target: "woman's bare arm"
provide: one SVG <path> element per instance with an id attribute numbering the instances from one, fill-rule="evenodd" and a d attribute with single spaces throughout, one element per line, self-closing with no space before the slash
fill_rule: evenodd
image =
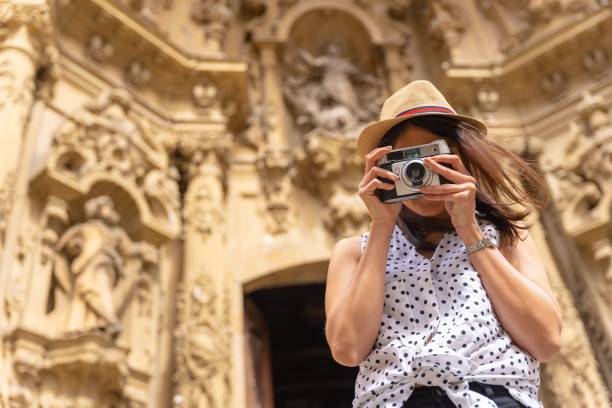
<path id="1" fill-rule="evenodd" d="M 492 306 L 502 325 L 516 344 L 526 350 L 536 359 L 543 362 L 549 361 L 559 350 L 562 324 L 560 309 L 551 289 L 543 263 L 539 255 L 535 242 L 528 231 L 520 230 L 521 237 L 514 246 L 506 246 L 499 248 L 484 248 L 469 255 L 470 260 L 480 275 L 483 285 L 491 301 Z M 476 227 L 470 231 L 464 231 L 460 233 L 464 242 L 471 243 L 483 237 L 483 232 Z"/>
<path id="2" fill-rule="evenodd" d="M 366 247 L 362 256 L 360 246 L 360 237 L 345 238 L 337 242 L 332 252 L 327 277 L 325 299 L 326 320 L 325 333 L 334 360 L 345 366 L 356 366 L 370 353 L 377 338 L 381 321 L 384 298 L 384 273 L 394 224 L 373 222 L 371 227 Z"/>

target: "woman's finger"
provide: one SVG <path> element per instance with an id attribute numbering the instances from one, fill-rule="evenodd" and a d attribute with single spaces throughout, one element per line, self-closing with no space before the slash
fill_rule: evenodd
<path id="1" fill-rule="evenodd" d="M 373 150 L 365 156 L 366 160 L 365 161 L 365 174 L 376 164 L 377 160 L 385 154 L 392 150 L 392 146 L 385 146 L 383 147 L 377 148 Z"/>
<path id="2" fill-rule="evenodd" d="M 461 201 L 468 198 L 471 194 L 469 190 L 465 190 L 453 193 L 443 194 L 423 194 L 422 198 L 433 201 Z"/>
<path id="3" fill-rule="evenodd" d="M 362 187 L 360 187 L 359 192 L 361 194 L 366 192 L 371 193 L 378 188 L 386 189 L 389 190 L 395 188 L 395 184 L 386 183 L 381 180 L 375 178 L 375 179 L 371 180 L 369 183 Z"/>
<path id="4" fill-rule="evenodd" d="M 432 169 L 432 170 L 446 178 L 454 183 L 464 183 L 466 182 L 475 183 L 476 179 L 472 176 L 468 174 L 465 174 L 454 169 L 449 168 L 438 163 L 434 159 L 430 158 L 425 158 L 424 161 L 425 165 Z"/>
<path id="5" fill-rule="evenodd" d="M 378 166 L 373 166 L 370 170 L 362 180 L 360 186 L 366 185 L 369 181 L 378 176 L 391 180 L 396 181 L 400 177 L 391 172 Z"/>
<path id="6" fill-rule="evenodd" d="M 450 154 L 441 154 L 433 156 L 427 157 L 437 162 L 442 162 L 452 164 L 453 168 L 463 174 L 470 175 L 468 171 L 464 165 L 461 159 L 458 155 Z"/>
<path id="7" fill-rule="evenodd" d="M 419 189 L 421 192 L 429 194 L 446 194 L 468 190 L 466 191 L 472 190 L 477 191 L 476 186 L 472 183 L 463 183 L 459 184 L 450 184 L 430 185 L 424 186 Z"/>

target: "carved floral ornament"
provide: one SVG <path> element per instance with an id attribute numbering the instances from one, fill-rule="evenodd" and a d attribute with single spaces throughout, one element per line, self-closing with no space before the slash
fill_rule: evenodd
<path id="1" fill-rule="evenodd" d="M 49 25 L 50 13 L 49 8 L 46 2 L 42 1 L 37 1 L 29 3 L 21 3 L 5 1 L 0 4 L 0 40 L 2 40 L 9 34 L 11 30 L 21 25 L 27 25 L 41 34 L 41 38 L 50 34 L 50 23 Z"/>
<path id="2" fill-rule="evenodd" d="M 228 407 L 231 396 L 231 335 L 228 323 L 231 318 L 231 302 L 228 285 L 224 286 L 224 290 L 216 291 L 214 279 L 202 272 L 196 274 L 195 282 L 178 291 L 177 317 L 179 322 L 175 330 L 177 367 L 174 373 L 173 380 L 176 386 L 172 404 L 176 407 Z"/>
<path id="3" fill-rule="evenodd" d="M 27 50 L 38 65 L 50 66 L 50 75 L 53 77 L 57 75 L 57 68 L 54 63 L 57 59 L 58 52 L 53 43 L 52 27 L 49 7 L 46 1 L 39 0 L 30 2 L 18 2 L 6 1 L 0 2 L 0 42 L 6 41 L 10 42 L 13 35 L 24 29 L 28 31 L 31 41 L 26 46 L 32 48 Z M 17 48 L 25 46 L 16 41 Z"/>

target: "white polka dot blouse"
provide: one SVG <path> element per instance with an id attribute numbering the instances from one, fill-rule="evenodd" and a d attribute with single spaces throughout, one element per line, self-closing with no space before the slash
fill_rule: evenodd
<path id="1" fill-rule="evenodd" d="M 538 397 L 540 382 L 539 361 L 515 344 L 499 322 L 477 272 L 469 260 L 464 244 L 456 232 L 445 233 L 430 259 L 420 255 L 396 224 L 391 238 L 385 274 L 385 296 L 381 323 L 377 339 L 369 355 L 360 363 L 354 390 L 353 408 L 400 407 L 413 391 L 416 383 L 441 387 L 457 407 L 497 408 L 494 401 L 469 389 L 468 381 L 475 381 L 506 386 L 512 397 L 530 408 L 544 408 Z M 496 225 L 479 217 L 478 222 L 484 234 L 499 242 L 500 235 Z M 361 235 L 361 251 L 366 247 L 369 231 Z"/>

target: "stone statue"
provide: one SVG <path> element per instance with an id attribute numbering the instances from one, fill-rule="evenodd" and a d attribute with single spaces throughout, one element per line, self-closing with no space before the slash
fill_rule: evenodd
<path id="1" fill-rule="evenodd" d="M 303 49 L 297 49 L 298 62 L 304 64 L 306 72 L 302 75 L 290 75 L 287 79 L 284 87 L 285 95 L 298 115 L 297 122 L 300 126 L 304 124 L 329 130 L 342 132 L 352 130 L 357 124 L 369 121 L 376 117 L 380 109 L 377 102 L 367 98 L 359 98 L 356 84 L 364 84 L 371 87 L 381 87 L 381 82 L 369 74 L 363 72 L 343 55 L 342 49 L 335 43 L 330 43 L 325 47 L 323 55 L 315 57 Z"/>
<path id="2" fill-rule="evenodd" d="M 69 333 L 93 331 L 99 331 L 115 337 L 120 331 L 117 302 L 113 293 L 119 281 L 124 275 L 124 257 L 144 253 L 151 263 L 149 245 L 143 247 L 142 243 L 133 243 L 124 231 L 116 225 L 119 217 L 110 198 L 105 195 L 88 200 L 85 205 L 86 221 L 72 226 L 60 238 L 56 246 L 49 306 L 63 314 L 64 331 Z"/>

